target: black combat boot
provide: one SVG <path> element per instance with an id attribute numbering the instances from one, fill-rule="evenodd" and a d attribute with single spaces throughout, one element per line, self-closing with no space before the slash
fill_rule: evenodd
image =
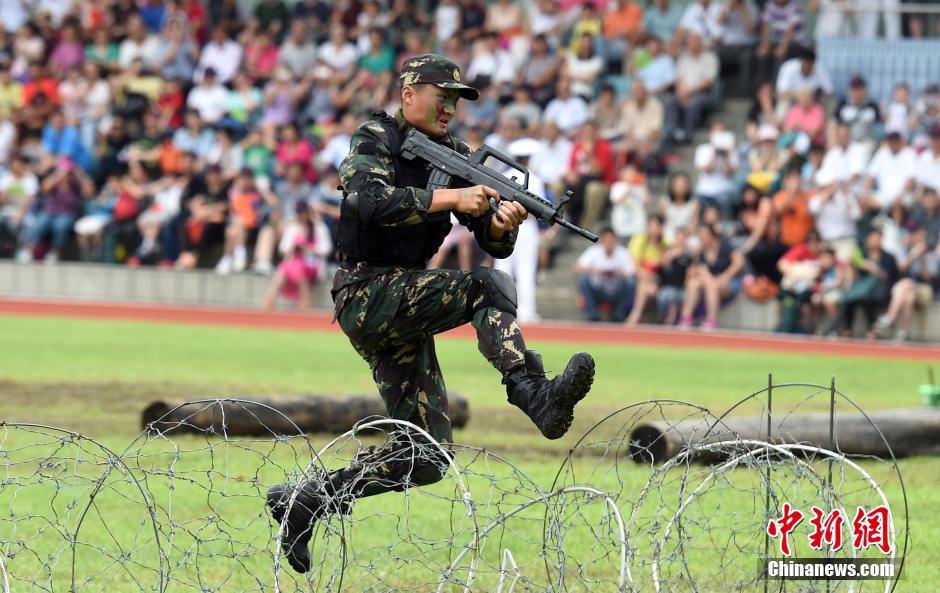
<path id="1" fill-rule="evenodd" d="M 328 494 L 325 487 L 329 488 L 330 483 L 315 479 L 299 485 L 285 484 L 273 486 L 267 491 L 267 504 L 270 508 L 272 516 L 279 525 L 283 522 L 294 491 L 298 491 L 286 522 L 281 543 L 281 547 L 291 567 L 300 574 L 309 571 L 311 563 L 308 544 L 312 536 L 314 522 L 330 513 L 341 512 L 349 515 L 350 507 L 349 502 L 337 501 L 336 497 Z"/>
<path id="2" fill-rule="evenodd" d="M 589 354 L 582 352 L 573 355 L 564 372 L 550 380 L 546 378 L 540 355 L 536 351 L 526 350 L 524 366 L 513 370 L 504 377 L 503 382 L 507 387 L 508 400 L 527 414 L 547 439 L 557 439 L 563 436 L 571 425 L 575 405 L 586 396 L 592 385 L 595 367 L 594 360 Z"/>

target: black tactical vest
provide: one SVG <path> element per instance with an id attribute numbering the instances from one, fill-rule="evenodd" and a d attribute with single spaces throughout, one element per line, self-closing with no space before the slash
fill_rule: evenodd
<path id="1" fill-rule="evenodd" d="M 427 262 L 438 250 L 452 227 L 448 210 L 430 215 L 431 220 L 425 223 L 399 226 L 395 227 L 371 225 L 364 223 L 358 215 L 358 208 L 349 206 L 344 190 L 344 206 L 341 211 L 337 240 L 339 251 L 351 262 L 365 261 L 378 265 L 390 265 L 415 268 L 424 268 Z M 399 156 L 404 137 L 395 119 L 384 112 L 373 112 L 374 121 L 383 125 L 389 138 L 394 167 L 394 187 L 427 187 L 431 167 L 422 159 L 416 157 L 410 161 Z M 361 195 L 354 199 L 367 199 Z"/>

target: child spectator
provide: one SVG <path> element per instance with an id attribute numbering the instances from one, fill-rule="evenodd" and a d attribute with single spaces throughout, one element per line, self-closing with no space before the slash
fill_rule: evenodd
<path id="1" fill-rule="evenodd" d="M 722 301 L 729 301 L 735 297 L 740 289 L 741 282 L 739 276 L 744 267 L 744 259 L 739 252 L 735 251 L 728 240 L 722 236 L 715 225 L 702 223 L 698 228 L 699 249 L 687 273 L 685 289 L 685 298 L 679 323 L 680 329 L 687 329 L 692 327 L 695 315 L 700 303 L 704 300 L 705 308 L 705 316 L 702 326 L 703 331 L 711 331 L 717 327 L 717 315 Z"/>
<path id="2" fill-rule="evenodd" d="M 782 333 L 801 333 L 804 308 L 808 309 L 820 273 L 819 258 L 822 245 L 818 232 L 812 231 L 807 234 L 806 241 L 792 247 L 786 252 L 778 263 L 782 278 L 778 298 L 780 302 L 779 320 L 775 331 Z"/>
<path id="3" fill-rule="evenodd" d="M 849 268 L 845 263 L 837 259 L 835 250 L 829 246 L 825 246 L 820 253 L 819 260 L 819 277 L 811 301 L 817 312 L 816 328 L 819 335 L 832 335 L 839 321 L 839 310 L 842 299 L 845 292 L 851 284 L 851 277 Z"/>
<path id="4" fill-rule="evenodd" d="M 605 304 L 613 307 L 612 320 L 616 322 L 624 322 L 629 311 L 634 290 L 636 268 L 628 250 L 619 244 L 613 229 L 606 227 L 600 232 L 599 244 L 588 247 L 580 256 L 575 266 L 579 293 L 584 302 L 586 316 L 589 321 L 600 321 L 599 306 Z"/>

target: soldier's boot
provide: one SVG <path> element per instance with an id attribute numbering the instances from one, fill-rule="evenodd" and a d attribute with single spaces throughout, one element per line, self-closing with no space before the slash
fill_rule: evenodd
<path id="1" fill-rule="evenodd" d="M 503 382 L 506 386 L 509 402 L 523 410 L 532 420 L 547 439 L 558 439 L 566 433 L 572 423 L 574 406 L 586 396 L 592 386 L 595 368 L 594 361 L 590 354 L 582 352 L 574 354 L 563 372 L 550 380 L 546 378 L 540 355 L 536 351 L 526 350 L 524 358 L 525 362 L 523 366 L 512 371 L 504 377 Z"/>
<path id="2" fill-rule="evenodd" d="M 349 515 L 350 507 L 349 501 L 338 501 L 336 497 L 328 494 L 324 486 L 329 487 L 329 483 L 315 478 L 300 485 L 284 484 L 273 486 L 267 491 L 267 504 L 275 521 L 279 524 L 285 523 L 281 543 L 281 548 L 291 567 L 300 574 L 309 571 L 311 562 L 308 545 L 312 535 L 314 522 L 328 514 L 339 512 Z M 296 489 L 298 494 L 291 506 L 290 499 Z"/>

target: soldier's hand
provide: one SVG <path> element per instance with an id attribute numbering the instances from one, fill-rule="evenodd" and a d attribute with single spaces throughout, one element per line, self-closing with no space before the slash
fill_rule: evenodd
<path id="1" fill-rule="evenodd" d="M 505 232 L 511 231 L 519 227 L 528 215 L 527 211 L 519 202 L 503 201 L 498 204 L 498 211 L 492 216 L 491 223 L 491 234 L 498 238 L 502 236 Z"/>
<path id="2" fill-rule="evenodd" d="M 491 197 L 499 203 L 499 195 L 497 191 L 485 185 L 478 185 L 470 187 L 451 190 L 456 192 L 456 202 L 454 208 L 457 212 L 468 214 L 475 217 L 481 216 L 491 209 L 489 201 Z"/>

